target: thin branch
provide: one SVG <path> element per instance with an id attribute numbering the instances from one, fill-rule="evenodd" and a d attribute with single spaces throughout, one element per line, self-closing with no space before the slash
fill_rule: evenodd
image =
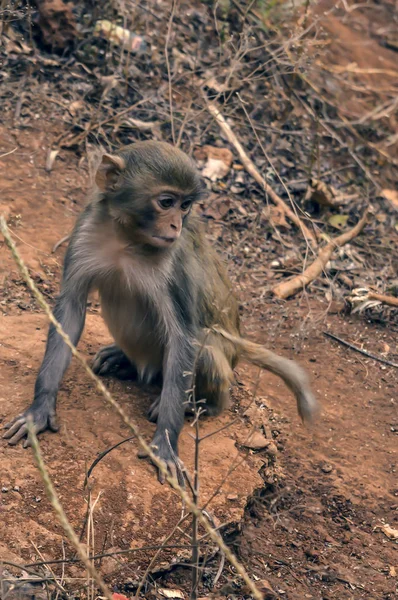
<path id="1" fill-rule="evenodd" d="M 323 332 L 324 335 L 355 351 L 384 364 L 397 368 L 398 368 L 398 364 L 383 358 L 383 357 L 376 355 L 358 347 L 346 341 L 331 333 L 327 332 Z"/>
<path id="2" fill-rule="evenodd" d="M 169 58 L 169 46 L 173 22 L 177 3 L 177 0 L 173 0 L 171 13 L 168 24 L 167 35 L 165 45 L 165 57 L 167 69 L 168 77 L 169 100 L 170 114 L 171 129 L 173 144 L 175 144 L 175 132 L 174 121 L 173 106 L 172 91 L 171 74 Z"/>
<path id="3" fill-rule="evenodd" d="M 310 241 L 313 247 L 317 247 L 317 243 L 316 236 L 286 204 L 280 197 L 271 187 L 261 175 L 257 169 L 254 163 L 248 155 L 222 114 L 214 103 L 208 101 L 206 97 L 207 108 L 216 121 L 228 140 L 235 148 L 243 165 L 247 171 L 257 182 L 276 205 L 280 207 L 286 217 L 290 219 L 302 232 L 306 240 Z"/>
<path id="4" fill-rule="evenodd" d="M 15 147 L 14 149 L 5 153 L 0 155 L 0 159 L 1 159 L 14 153 L 18 148 L 19 147 Z"/>
<path id="5" fill-rule="evenodd" d="M 134 435 L 122 440 L 108 448 L 99 454 L 93 462 L 87 472 L 83 486 L 84 487 L 86 487 L 89 478 L 93 470 L 98 463 L 109 453 L 121 445 L 127 442 L 132 440 L 135 436 Z"/>
<path id="6" fill-rule="evenodd" d="M 361 232 L 367 222 L 367 218 L 370 210 L 366 209 L 364 214 L 355 226 L 350 230 L 331 240 L 325 247 L 321 248 L 315 260 L 299 275 L 293 278 L 283 282 L 276 286 L 272 291 L 275 296 L 279 298 L 284 299 L 294 295 L 298 292 L 302 290 L 310 283 L 319 276 L 324 269 L 327 263 L 330 259 L 335 249 L 339 248 L 352 240 Z"/>
<path id="7" fill-rule="evenodd" d="M 33 422 L 30 418 L 27 424 L 33 453 L 40 473 L 43 480 L 46 493 L 51 504 L 66 535 L 75 548 L 81 560 L 89 573 L 103 593 L 107 600 L 112 600 L 112 594 L 100 575 L 95 569 L 93 564 L 90 560 L 83 546 L 80 542 L 65 513 L 56 493 L 46 467 L 44 463 L 39 444 L 35 434 Z"/>
<path id="8" fill-rule="evenodd" d="M 370 300 L 374 300 L 386 305 L 392 306 L 398 308 L 398 298 L 396 297 L 383 294 L 381 294 L 371 291 L 370 290 L 367 294 L 367 298 Z"/>

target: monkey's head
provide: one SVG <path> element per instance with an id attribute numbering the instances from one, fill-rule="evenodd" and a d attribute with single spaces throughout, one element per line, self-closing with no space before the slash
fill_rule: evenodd
<path id="1" fill-rule="evenodd" d="M 116 155 L 104 154 L 96 174 L 96 183 L 101 193 L 101 201 L 107 205 L 110 215 L 138 241 L 156 248 L 171 248 L 180 236 L 185 222 L 193 204 L 205 193 L 205 186 L 192 160 L 183 152 L 167 143 L 147 141 L 136 143 L 126 147 Z"/>

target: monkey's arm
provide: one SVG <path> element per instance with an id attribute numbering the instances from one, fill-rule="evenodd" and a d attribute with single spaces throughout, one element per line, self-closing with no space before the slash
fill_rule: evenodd
<path id="1" fill-rule="evenodd" d="M 157 427 L 152 444 L 157 455 L 164 460 L 172 473 L 176 475 L 178 463 L 178 438 L 184 422 L 185 409 L 191 392 L 195 352 L 193 338 L 188 335 L 180 335 L 176 334 L 170 340 L 164 361 L 163 378 L 163 385 L 160 400 L 157 406 Z M 165 480 L 159 473 L 159 479 L 162 484 Z"/>
<path id="2" fill-rule="evenodd" d="M 71 352 L 55 329 L 53 325 L 50 325 L 45 353 L 35 385 L 33 402 L 29 408 L 5 426 L 7 430 L 3 437 L 9 440 L 9 444 L 14 445 L 27 435 L 27 420 L 30 416 L 33 420 L 35 432 L 38 433 L 48 428 L 54 431 L 58 430 L 56 419 L 56 397 L 64 373 L 69 365 L 71 357 Z M 78 342 L 84 327 L 87 297 L 89 288 L 87 275 L 85 276 L 76 269 L 73 249 L 70 245 L 65 260 L 64 272 L 60 295 L 57 301 L 54 311 L 54 315 L 70 338 L 75 346 Z M 28 440 L 24 440 L 24 447 L 28 446 Z"/>

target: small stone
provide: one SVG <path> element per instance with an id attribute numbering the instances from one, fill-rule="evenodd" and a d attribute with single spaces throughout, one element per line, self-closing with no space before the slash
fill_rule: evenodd
<path id="1" fill-rule="evenodd" d="M 321 466 L 321 470 L 325 473 L 327 474 L 331 472 L 332 472 L 333 468 L 329 463 L 323 463 Z"/>
<path id="2" fill-rule="evenodd" d="M 7 493 L 8 492 L 8 488 L 6 487 L 2 487 L 2 493 Z"/>
<path id="3" fill-rule="evenodd" d="M 13 490 L 16 492 L 20 492 L 20 487 L 16 485 L 17 486 L 14 486 Z"/>
<path id="4" fill-rule="evenodd" d="M 41 497 L 36 497 L 35 500 L 38 504 L 41 500 Z"/>
<path id="5" fill-rule="evenodd" d="M 237 501 L 239 498 L 237 494 L 230 494 L 228 495 L 227 496 L 227 500 L 232 501 Z"/>
<path id="6" fill-rule="evenodd" d="M 248 448 L 255 450 L 260 450 L 266 448 L 271 443 L 263 434 L 258 431 L 254 431 L 247 440 L 244 441 L 242 445 Z"/>

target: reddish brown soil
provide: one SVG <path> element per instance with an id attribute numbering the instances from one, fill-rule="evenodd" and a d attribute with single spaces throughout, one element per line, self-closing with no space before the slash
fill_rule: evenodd
<path id="1" fill-rule="evenodd" d="M 379 527 L 384 523 L 398 527 L 397 430 L 397 370 L 375 362 L 336 345 L 321 334 L 327 329 L 375 352 L 389 351 L 389 357 L 397 359 L 396 332 L 375 327 L 360 319 L 327 314 L 327 304 L 310 303 L 306 297 L 285 304 L 257 303 L 245 323 L 252 336 L 289 356 L 295 355 L 309 370 L 324 413 L 315 431 L 308 432 L 298 422 L 290 395 L 276 379 L 263 374 L 258 385 L 256 403 L 275 410 L 277 416 L 266 425 L 279 445 L 278 463 L 286 477 L 274 473 L 275 485 L 262 486 L 259 468 L 267 458 L 251 454 L 228 479 L 210 508 L 219 522 L 240 521 L 247 496 L 258 488 L 247 508 L 235 547 L 251 574 L 268 581 L 280 598 L 393 598 L 397 583 L 398 558 L 396 542 L 386 537 Z M 18 148 L 2 160 L 0 212 L 6 211 L 17 245 L 41 289 L 52 299 L 58 287 L 62 250 L 51 255 L 51 246 L 71 229 L 76 214 L 83 203 L 87 176 L 72 153 L 63 153 L 50 174 L 43 170 L 49 135 L 39 131 L 18 133 L 2 129 L 0 154 Z M 155 544 L 172 529 L 182 510 L 172 491 L 159 486 L 149 465 L 136 459 L 137 444 L 133 441 L 115 450 L 97 466 L 93 476 L 93 498 L 102 493 L 95 515 L 96 550 Z M 82 487 L 85 469 L 101 450 L 130 435 L 114 411 L 104 403 L 78 365 L 74 363 L 63 381 L 59 399 L 60 433 L 41 436 L 43 454 L 69 517 L 78 530 L 82 525 L 86 506 Z M 1 442 L 0 557 L 20 563 L 38 559 L 40 551 L 48 559 L 62 557 L 62 535 L 45 494 L 30 452 L 11 447 Z M 0 418 L 5 422 L 29 403 L 46 336 L 46 324 L 23 284 L 4 243 L 0 247 L 1 264 L 0 331 Z M 237 451 L 234 443 L 247 433 L 249 425 L 242 421 L 207 442 L 201 454 L 201 491 L 204 499 L 219 485 Z M 154 428 L 145 420 L 145 411 L 155 391 L 111 380 L 108 387 L 149 438 Z M 109 338 L 93 301 L 81 349 L 88 358 Z M 257 369 L 240 366 L 233 410 L 241 414 L 249 404 L 258 379 Z M 111 582 L 122 585 L 128 577 L 136 580 L 152 554 L 148 551 L 124 569 L 104 561 L 102 567 Z M 181 442 L 181 457 L 191 468 L 193 445 L 186 426 Z M 234 417 L 228 413 L 203 425 L 205 433 L 217 429 Z M 79 568 L 69 574 L 80 577 Z"/>

